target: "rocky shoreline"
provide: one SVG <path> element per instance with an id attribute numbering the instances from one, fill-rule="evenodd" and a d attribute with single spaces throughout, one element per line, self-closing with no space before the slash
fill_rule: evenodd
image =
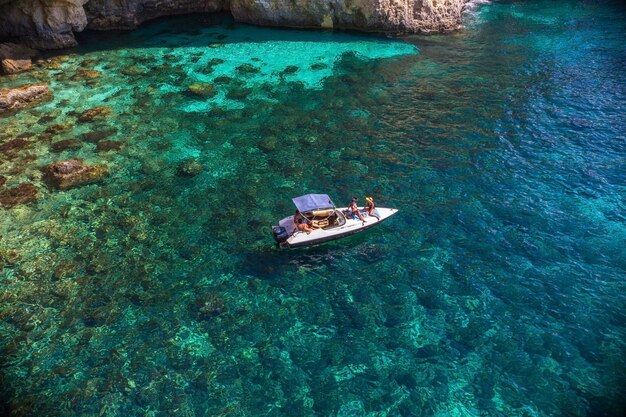
<path id="1" fill-rule="evenodd" d="M 450 31 L 460 28 L 463 9 L 469 0 L 355 0 L 351 1 L 325 0 L 96 0 L 0 0 L 0 41 L 11 41 L 42 50 L 68 48 L 77 44 L 74 34 L 87 28 L 97 30 L 131 29 L 148 20 L 163 16 L 194 13 L 231 12 L 236 22 L 274 26 L 351 29 L 355 30 L 394 33 L 425 33 Z"/>

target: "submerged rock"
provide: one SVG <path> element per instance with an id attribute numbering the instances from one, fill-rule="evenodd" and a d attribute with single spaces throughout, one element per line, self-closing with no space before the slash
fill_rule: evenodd
<path id="1" fill-rule="evenodd" d="M 87 59 L 83 61 L 80 64 L 81 67 L 92 67 L 98 64 L 99 61 L 95 59 Z"/>
<path id="2" fill-rule="evenodd" d="M 0 249 L 0 269 L 6 266 L 12 266 L 16 264 L 20 261 L 21 257 L 18 251 L 10 249 Z"/>
<path id="3" fill-rule="evenodd" d="M 135 76 L 144 75 L 147 73 L 147 69 L 143 67 L 137 66 L 128 66 L 130 67 L 123 68 L 121 71 L 122 74 L 130 76 Z"/>
<path id="4" fill-rule="evenodd" d="M 90 122 L 96 119 L 100 119 L 108 116 L 111 112 L 111 107 L 107 106 L 99 106 L 92 108 L 82 112 L 78 118 L 78 122 Z"/>
<path id="5" fill-rule="evenodd" d="M 84 133 L 82 137 L 86 141 L 94 143 L 107 138 L 117 133 L 117 129 L 113 128 L 100 130 L 94 132 L 90 132 Z"/>
<path id="6" fill-rule="evenodd" d="M 218 76 L 220 77 L 216 77 L 213 81 L 217 84 L 227 84 L 231 82 L 232 80 L 232 78 L 227 76 Z"/>
<path id="7" fill-rule="evenodd" d="M 259 142 L 259 148 L 264 151 L 266 152 L 270 152 L 274 151 L 277 147 L 278 145 L 278 141 L 276 137 L 274 136 L 268 136 L 264 138 Z"/>
<path id="8" fill-rule="evenodd" d="M 291 66 L 288 66 L 279 73 L 282 75 L 286 75 L 295 74 L 299 69 L 298 67 L 294 65 L 289 65 Z"/>
<path id="9" fill-rule="evenodd" d="M 250 74 L 259 73 L 260 69 L 250 64 L 243 64 L 236 67 L 237 72 L 241 74 Z"/>
<path id="10" fill-rule="evenodd" d="M 191 158 L 183 161 L 177 170 L 177 175 L 185 177 L 192 177 L 200 174 L 204 169 L 201 163 L 197 159 Z"/>
<path id="11" fill-rule="evenodd" d="M 0 144 L 0 153 L 6 154 L 13 153 L 18 150 L 22 149 L 30 145 L 29 141 L 19 138 L 18 139 L 14 139 L 5 143 Z"/>
<path id="12" fill-rule="evenodd" d="M 91 69 L 81 69 L 75 73 L 71 78 L 73 80 L 78 80 L 82 79 L 89 80 L 98 78 L 102 76 L 102 73 L 99 71 Z"/>
<path id="13" fill-rule="evenodd" d="M 189 310 L 192 316 L 197 320 L 208 320 L 221 314 L 227 311 L 226 306 L 223 298 L 215 294 L 207 293 L 197 299 L 189 305 Z"/>
<path id="14" fill-rule="evenodd" d="M 32 69 L 32 57 L 38 53 L 34 50 L 24 46 L 12 43 L 2 43 L 0 46 L 0 73 L 7 75 L 21 72 Z"/>
<path id="15" fill-rule="evenodd" d="M 323 63 L 315 63 L 310 66 L 310 68 L 313 70 L 320 70 L 325 69 L 329 66 L 327 64 Z"/>
<path id="16" fill-rule="evenodd" d="M 226 96 L 228 98 L 234 100 L 242 100 L 246 98 L 251 94 L 253 90 L 250 88 L 234 88 L 230 90 L 229 90 Z"/>
<path id="17" fill-rule="evenodd" d="M 69 124 L 54 124 L 56 125 L 52 125 L 47 128 L 46 127 L 45 133 L 56 134 L 71 129 L 72 126 Z"/>
<path id="18" fill-rule="evenodd" d="M 217 93 L 215 86 L 211 83 L 194 83 L 187 86 L 187 91 L 193 95 L 206 98 L 214 97 Z"/>
<path id="19" fill-rule="evenodd" d="M 213 58 L 208 61 L 207 65 L 212 66 L 218 65 L 224 63 L 225 61 L 225 60 L 218 58 Z"/>
<path id="20" fill-rule="evenodd" d="M 107 168 L 102 165 L 95 165 L 91 166 L 84 164 L 83 160 L 75 159 L 68 160 L 52 163 L 42 168 L 44 182 L 51 187 L 63 190 L 74 187 L 88 184 L 98 182 L 108 174 Z"/>
<path id="21" fill-rule="evenodd" d="M 73 150 L 80 149 L 83 145 L 81 141 L 76 139 L 65 139 L 67 140 L 62 140 L 51 144 L 50 149 L 54 152 L 61 152 L 67 150 Z"/>
<path id="22" fill-rule="evenodd" d="M 28 204 L 36 200 L 38 191 L 34 185 L 30 183 L 23 183 L 15 187 L 6 190 L 0 191 L 0 206 L 7 208 L 11 208 L 17 205 L 24 204 Z"/>
<path id="23" fill-rule="evenodd" d="M 33 84 L 28 84 L 13 88 L 6 88 L 0 89 L 0 114 L 14 112 L 22 109 L 26 107 L 38 105 L 51 98 L 52 94 L 47 85 L 42 83 L 37 83 Z"/>
<path id="24" fill-rule="evenodd" d="M 124 145 L 124 143 L 120 141 L 106 140 L 102 140 L 97 143 L 96 150 L 98 152 L 116 151 L 121 150 Z"/>

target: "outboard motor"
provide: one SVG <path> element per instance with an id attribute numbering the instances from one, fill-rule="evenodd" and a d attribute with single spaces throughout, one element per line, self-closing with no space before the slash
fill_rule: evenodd
<path id="1" fill-rule="evenodd" d="M 287 231 L 284 227 L 278 226 L 273 226 L 272 229 L 273 234 L 274 238 L 279 245 L 284 242 L 289 238 L 289 235 Z"/>

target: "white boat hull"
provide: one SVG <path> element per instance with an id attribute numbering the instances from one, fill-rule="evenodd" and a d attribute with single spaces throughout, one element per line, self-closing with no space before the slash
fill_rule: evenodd
<path id="1" fill-rule="evenodd" d="M 308 234 L 297 229 L 292 216 L 286 217 L 279 222 L 280 226 L 285 228 L 290 237 L 279 245 L 282 247 L 295 248 L 314 245 L 338 239 L 352 235 L 368 229 L 379 224 L 398 212 L 398 209 L 390 208 L 377 208 L 380 220 L 375 217 L 362 212 L 365 221 L 351 219 L 346 217 L 346 222 L 342 225 L 324 229 L 320 228 L 314 230 Z M 342 212 L 348 208 L 338 208 L 338 210 Z"/>

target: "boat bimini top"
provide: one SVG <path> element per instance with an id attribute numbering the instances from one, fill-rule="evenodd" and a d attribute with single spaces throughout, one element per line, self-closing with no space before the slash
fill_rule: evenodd
<path id="1" fill-rule="evenodd" d="M 309 212 L 322 210 L 335 209 L 335 205 L 327 194 L 307 194 L 302 196 L 294 198 L 292 200 L 296 207 L 301 213 L 305 213 Z"/>

